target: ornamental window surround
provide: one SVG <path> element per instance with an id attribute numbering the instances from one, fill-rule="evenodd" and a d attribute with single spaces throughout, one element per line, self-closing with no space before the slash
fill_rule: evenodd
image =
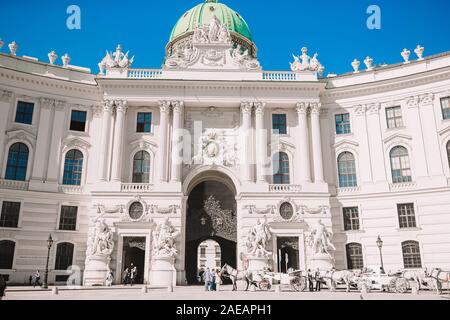
<path id="1" fill-rule="evenodd" d="M 444 121 L 445 120 L 450 119 L 450 97 L 444 97 L 446 98 L 441 98 L 441 107 Z"/>
<path id="2" fill-rule="evenodd" d="M 273 160 L 273 183 L 276 184 L 290 184 L 290 167 L 289 156 L 284 152 L 279 152 L 274 155 Z"/>
<path id="3" fill-rule="evenodd" d="M 0 227 L 3 228 L 18 228 L 18 225 L 21 207 L 21 203 L 19 202 L 3 201 L 2 206 L 0 220 Z"/>
<path id="4" fill-rule="evenodd" d="M 412 182 L 412 175 L 408 150 L 402 146 L 397 146 L 392 149 L 390 153 L 391 170 L 392 176 L 392 180 L 394 184 Z"/>
<path id="5" fill-rule="evenodd" d="M 18 142 L 13 144 L 9 149 L 8 156 L 5 178 L 7 180 L 21 181 L 25 181 L 27 172 L 29 154 L 29 150 L 28 146 L 23 143 Z"/>
<path id="6" fill-rule="evenodd" d="M 362 269 L 364 268 L 364 261 L 363 256 L 362 245 L 358 243 L 350 243 L 346 245 L 347 262 L 347 266 L 349 270 Z"/>
<path id="7" fill-rule="evenodd" d="M 135 155 L 133 159 L 133 170 L 132 183 L 150 183 L 150 172 L 151 160 L 150 155 L 148 152 L 144 151 L 140 151 L 135 154 Z"/>
<path id="8" fill-rule="evenodd" d="M 72 266 L 73 262 L 74 248 L 74 244 L 66 242 L 64 242 L 57 244 L 57 245 L 55 261 L 55 270 L 62 271 L 62 270 L 66 270 L 70 267 Z"/>
<path id="9" fill-rule="evenodd" d="M 411 269 L 422 268 L 420 249 L 419 243 L 416 241 L 406 241 L 402 243 L 402 249 L 404 264 L 404 268 L 407 269 Z"/>
<path id="10" fill-rule="evenodd" d="M 81 186 L 82 177 L 83 169 L 83 165 L 84 157 L 82 152 L 76 149 L 73 149 L 66 153 L 65 159 L 63 177 L 63 185 Z"/>
<path id="11" fill-rule="evenodd" d="M 337 135 L 350 134 L 351 132 L 350 113 L 345 113 L 347 114 L 339 114 L 335 115 L 335 119 L 336 133 Z"/>
<path id="12" fill-rule="evenodd" d="M 14 241 L 8 240 L 1 240 L 0 243 L 0 270 L 12 270 L 13 268 L 14 260 L 15 248 L 16 244 Z"/>
<path id="13" fill-rule="evenodd" d="M 409 203 L 405 204 L 398 204 L 397 207 L 399 222 L 400 229 L 416 228 L 417 226 L 415 214 L 414 205 L 413 203 Z"/>
<path id="14" fill-rule="evenodd" d="M 355 231 L 360 230 L 359 212 L 359 208 L 357 207 L 345 207 L 347 208 L 343 208 L 344 224 L 344 230 L 347 231 Z"/>
<path id="15" fill-rule="evenodd" d="M 403 120 L 402 111 L 400 106 L 396 106 L 392 107 L 386 108 L 386 112 L 387 128 L 389 129 L 400 128 L 404 126 Z"/>
<path id="16" fill-rule="evenodd" d="M 339 187 L 342 188 L 357 187 L 358 183 L 357 184 L 356 166 L 355 159 L 353 154 L 349 152 L 344 152 L 339 155 L 338 160 L 338 165 Z"/>
<path id="17" fill-rule="evenodd" d="M 17 103 L 16 113 L 15 118 L 15 123 L 25 124 L 28 125 L 32 125 L 33 119 L 34 107 L 34 103 L 30 102 L 20 101 L 20 99 Z"/>

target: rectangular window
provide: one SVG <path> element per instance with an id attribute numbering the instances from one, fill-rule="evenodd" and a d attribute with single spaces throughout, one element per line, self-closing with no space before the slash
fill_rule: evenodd
<path id="1" fill-rule="evenodd" d="M 70 130 L 72 131 L 85 132 L 86 126 L 87 112 L 83 111 L 81 111 L 73 110 L 71 115 Z"/>
<path id="2" fill-rule="evenodd" d="M 345 231 L 360 230 L 359 214 L 359 210 L 358 207 L 349 207 L 347 208 L 343 208 L 344 220 L 344 225 Z"/>
<path id="3" fill-rule="evenodd" d="M 350 114 L 346 113 L 348 114 L 340 114 L 335 116 L 336 126 L 336 134 L 340 135 L 343 134 L 350 134 L 351 132 L 350 118 Z"/>
<path id="4" fill-rule="evenodd" d="M 215 247 L 215 254 L 216 258 L 220 259 L 221 257 L 221 251 L 220 247 Z"/>
<path id="5" fill-rule="evenodd" d="M 4 201 L 2 207 L 1 215 L 0 220 L 0 227 L 9 228 L 17 228 L 18 226 L 19 217 L 21 204 L 20 202 L 14 202 Z"/>
<path id="6" fill-rule="evenodd" d="M 221 266 L 221 262 L 222 261 L 218 260 L 216 262 L 216 268 L 220 268 Z"/>
<path id="7" fill-rule="evenodd" d="M 393 128 L 398 128 L 403 127 L 403 123 L 401 107 L 400 106 L 396 106 L 394 107 L 386 108 L 387 127 L 390 129 Z"/>
<path id="8" fill-rule="evenodd" d="M 147 113 L 139 112 L 137 115 L 137 133 L 151 133 L 152 119 L 152 113 Z"/>
<path id="9" fill-rule="evenodd" d="M 206 266 L 206 261 L 202 261 L 204 260 L 200 261 L 200 268 L 205 268 Z"/>
<path id="10" fill-rule="evenodd" d="M 70 206 L 62 206 L 61 209 L 59 228 L 59 230 L 70 231 L 76 231 L 77 215 L 78 207 Z"/>
<path id="11" fill-rule="evenodd" d="M 272 120 L 273 126 L 272 126 L 274 135 L 275 134 L 286 135 L 287 133 L 287 115 L 285 114 L 276 114 L 272 115 Z"/>
<path id="12" fill-rule="evenodd" d="M 204 247 L 202 247 L 201 246 L 200 251 L 201 258 L 205 258 L 206 256 L 206 248 Z"/>
<path id="13" fill-rule="evenodd" d="M 446 97 L 441 99 L 441 106 L 443 115 L 443 119 L 446 120 L 446 119 L 450 119 L 450 97 Z"/>
<path id="14" fill-rule="evenodd" d="M 26 102 L 22 101 L 18 101 L 15 120 L 16 123 L 20 123 L 30 125 L 32 124 L 34 107 L 34 103 Z"/>
<path id="15" fill-rule="evenodd" d="M 398 211 L 399 220 L 399 224 L 401 229 L 413 228 L 417 227 L 415 215 L 414 205 L 413 203 L 410 203 L 406 204 L 401 204 L 397 205 Z"/>

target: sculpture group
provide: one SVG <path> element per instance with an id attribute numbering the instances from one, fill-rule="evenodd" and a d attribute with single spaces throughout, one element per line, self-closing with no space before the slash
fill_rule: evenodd
<path id="1" fill-rule="evenodd" d="M 321 73 L 323 73 L 324 69 L 325 69 L 318 59 L 318 55 L 316 52 L 312 58 L 308 55 L 308 49 L 305 47 L 301 48 L 302 54 L 299 56 L 293 55 L 294 61 L 295 62 L 291 63 L 290 62 L 291 70 L 295 72 L 304 71 L 313 71 Z"/>

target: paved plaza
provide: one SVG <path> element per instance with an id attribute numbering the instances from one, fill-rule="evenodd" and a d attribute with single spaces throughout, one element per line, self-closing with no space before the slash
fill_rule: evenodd
<path id="1" fill-rule="evenodd" d="M 172 293 L 165 289 L 153 289 L 149 288 L 147 293 L 143 293 L 143 286 L 137 286 L 132 288 L 119 286 L 111 288 L 86 288 L 73 290 L 69 290 L 65 288 L 59 288 L 58 294 L 54 294 L 52 288 L 47 290 L 17 287 L 12 287 L 7 290 L 4 300 L 200 300 L 224 300 L 229 301 L 248 300 L 252 301 L 261 300 L 450 300 L 450 295 L 445 294 L 441 295 L 429 292 L 422 292 L 418 295 L 373 292 L 366 294 L 362 294 L 358 292 L 344 293 L 346 292 L 330 292 L 326 290 L 318 293 L 314 292 L 305 292 L 301 293 L 289 291 L 275 292 L 274 290 L 267 292 L 258 291 L 254 292 L 245 292 L 241 291 L 235 292 L 231 291 L 232 287 L 228 286 L 222 287 L 220 292 L 205 292 L 203 287 L 175 287 Z"/>

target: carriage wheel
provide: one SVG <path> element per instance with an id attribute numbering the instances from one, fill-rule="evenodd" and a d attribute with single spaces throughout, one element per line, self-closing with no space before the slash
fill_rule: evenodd
<path id="1" fill-rule="evenodd" d="M 407 292 L 409 288 L 409 283 L 407 279 L 403 278 L 398 278 L 395 282 L 395 288 L 397 293 L 403 294 Z"/>
<path id="2" fill-rule="evenodd" d="M 397 289 L 396 284 L 398 279 L 396 278 L 390 280 L 388 288 L 388 292 L 395 292 L 393 293 L 397 292 Z"/>
<path id="3" fill-rule="evenodd" d="M 271 285 L 269 281 L 268 280 L 264 280 L 260 282 L 259 282 L 258 286 L 260 290 L 265 291 L 269 291 L 271 289 Z"/>
<path id="4" fill-rule="evenodd" d="M 307 282 L 305 277 L 295 277 L 295 278 L 291 280 L 291 286 L 295 291 L 299 292 L 303 292 L 306 288 L 306 282 Z"/>

